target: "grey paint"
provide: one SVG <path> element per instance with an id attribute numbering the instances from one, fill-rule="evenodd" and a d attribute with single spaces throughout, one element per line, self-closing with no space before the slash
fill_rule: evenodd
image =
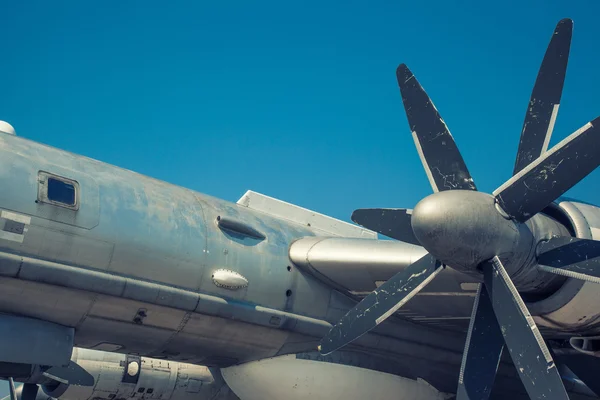
<path id="1" fill-rule="evenodd" d="M 354 295 L 341 291 L 291 262 L 288 252 L 291 244 L 306 237 L 338 236 L 340 241 L 374 236 L 369 231 L 250 192 L 238 205 L 14 136 L 0 135 L 0 178 L 11 191 L 0 191 L 0 209 L 31 217 L 22 242 L 0 240 L 0 311 L 36 318 L 75 328 L 75 345 L 87 348 L 112 348 L 122 352 L 204 364 L 218 367 L 285 354 L 315 351 L 319 340 L 355 303 Z M 358 352 L 364 366 L 374 357 L 381 357 L 427 380 L 442 391 L 455 391 L 464 340 L 473 301 L 472 278 L 447 268 L 398 314 L 355 342 L 347 351 Z M 72 210 L 37 203 L 37 174 L 40 169 L 77 180 L 81 188 L 80 208 L 74 215 Z M 211 278 L 214 271 L 225 268 L 241 274 L 248 280 L 248 286 L 234 291 L 216 286 Z M 383 260 L 368 279 L 356 278 L 355 295 L 359 296 L 392 272 L 393 260 Z M 215 219 L 223 215 L 252 227 L 266 236 L 262 240 L 219 229 Z M 505 390 L 519 390 L 513 371 L 501 364 L 498 380 L 506 379 Z M 360 277 L 361 260 L 349 266 Z M 340 281 L 341 274 L 330 272 L 332 280 Z M 282 218 L 285 208 L 291 210 L 288 218 Z M 596 325 L 586 325 L 586 331 L 594 330 Z"/>

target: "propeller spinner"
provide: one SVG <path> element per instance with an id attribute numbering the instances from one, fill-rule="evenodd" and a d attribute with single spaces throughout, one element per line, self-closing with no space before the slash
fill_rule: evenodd
<path id="1" fill-rule="evenodd" d="M 595 119 L 546 152 L 555 121 L 564 82 L 572 34 L 572 21 L 564 18 L 557 25 L 541 65 L 526 114 L 513 176 L 490 195 L 478 191 L 449 130 L 430 99 L 408 67 L 402 63 L 397 70 L 397 78 L 407 118 L 418 151 L 434 193 L 420 201 L 413 210 L 393 209 L 367 209 L 354 211 L 352 219 L 360 225 L 396 239 L 419 244 L 427 250 L 428 254 L 391 278 L 365 298 L 339 321 L 323 339 L 319 348 L 321 354 L 328 354 L 356 339 L 382 322 L 407 302 L 447 266 L 476 277 L 481 281 L 473 308 L 458 385 L 457 399 L 484 399 L 489 397 L 504 345 L 508 349 L 526 390 L 531 398 L 569 399 L 548 348 L 511 278 L 511 273 L 523 268 L 537 268 L 530 257 L 535 240 L 527 221 L 576 184 L 600 164 L 600 148 L 597 144 L 600 132 L 600 118 Z M 562 259 L 567 259 L 571 251 L 564 245 L 564 237 L 548 240 L 543 248 L 550 252 L 562 251 Z M 600 276 L 600 265 L 586 265 L 586 273 L 571 277 L 592 280 Z M 569 247 L 579 254 L 582 246 L 599 250 L 600 242 L 584 241 L 577 247 Z M 541 271 L 558 273 L 558 269 L 546 265 Z M 572 255 L 573 263 L 588 262 Z M 569 265 L 561 265 L 567 271 Z"/>

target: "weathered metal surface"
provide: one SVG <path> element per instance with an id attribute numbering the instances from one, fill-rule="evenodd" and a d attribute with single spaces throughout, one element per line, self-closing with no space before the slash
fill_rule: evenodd
<path id="1" fill-rule="evenodd" d="M 372 292 L 377 286 L 377 282 L 387 280 L 397 272 L 405 268 L 426 254 L 425 249 L 419 246 L 396 241 L 383 240 L 353 239 L 329 237 L 310 237 L 297 240 L 290 246 L 289 255 L 294 264 L 321 279 L 326 283 L 339 286 L 343 290 L 353 293 Z"/>
<path id="2" fill-rule="evenodd" d="M 338 236 L 348 238 L 354 238 L 377 239 L 377 233 L 352 224 L 292 204 L 249 190 L 236 202 L 238 204 L 282 220 L 292 222 L 300 225 L 309 227 L 320 236 Z"/>
<path id="3" fill-rule="evenodd" d="M 281 217 L 289 208 L 275 200 L 259 205 L 230 203 L 112 166 L 8 135 L 0 135 L 0 178 L 13 194 L 0 193 L 0 214 L 3 232 L 21 235 L 22 240 L 0 240 L 0 311 L 35 317 L 76 328 L 75 344 L 82 347 L 103 348 L 224 367 L 235 363 L 312 350 L 334 322 L 356 303 L 290 261 L 288 252 L 290 244 L 307 237 L 330 236 L 367 237 L 363 241 L 372 241 L 373 233 L 327 217 L 313 217 L 307 209 L 287 219 Z M 427 363 L 419 364 L 414 360 L 434 360 L 444 366 L 449 375 L 431 376 L 431 383 L 449 388 L 456 383 L 451 371 L 458 373 L 464 336 L 461 328 L 467 320 L 473 300 L 471 290 L 464 289 L 472 280 L 458 273 L 442 271 L 440 279 L 411 300 L 411 307 L 399 314 L 421 325 L 394 319 L 357 340 L 356 345 L 410 361 L 416 372 L 425 376 L 431 368 Z M 38 170 L 44 170 L 78 181 L 81 186 L 81 204 L 75 215 L 68 209 L 57 211 L 52 205 L 36 203 Z M 225 268 L 240 274 L 251 282 L 248 286 L 234 291 L 216 286 L 211 279 L 214 272 Z M 390 263 L 380 269 L 372 269 L 367 285 L 354 287 L 353 294 L 364 294 L 393 274 L 394 264 Z M 215 221 L 221 215 L 264 233 L 264 239 L 238 231 L 218 228 Z M 340 267 L 336 280 L 345 273 Z M 460 329 L 457 334 L 446 329 Z"/>

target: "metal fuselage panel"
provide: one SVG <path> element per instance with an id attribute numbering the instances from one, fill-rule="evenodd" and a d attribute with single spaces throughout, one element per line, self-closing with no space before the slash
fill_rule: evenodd
<path id="1" fill-rule="evenodd" d="M 111 343 L 148 354 L 171 356 L 182 355 L 181 347 L 199 344 L 189 337 L 208 337 L 204 344 L 218 354 L 220 343 L 234 342 L 224 354 L 260 353 L 248 357 L 273 355 L 281 346 L 290 332 L 279 329 L 288 315 L 308 316 L 324 325 L 332 289 L 290 266 L 287 251 L 289 244 L 297 238 L 314 235 L 310 228 L 278 219 L 243 206 L 221 200 L 100 162 L 14 136 L 0 135 L 0 180 L 4 189 L 0 193 L 0 208 L 4 224 L 12 218 L 29 218 L 20 234 L 0 235 L 0 271 L 1 279 L 0 311 L 36 317 L 77 328 L 76 344 L 92 348 L 112 337 Z M 74 210 L 38 201 L 39 170 L 76 181 L 79 186 L 79 210 Z M 242 275 L 250 282 L 246 288 L 231 290 L 216 286 L 211 277 L 217 269 L 229 269 Z M 218 216 L 231 218 L 264 234 L 264 241 L 219 228 L 216 222 Z M 282 311 L 283 315 L 270 316 L 262 327 L 231 320 L 236 308 L 245 310 L 247 320 L 265 310 Z M 99 281 L 89 290 L 77 290 L 77 279 L 94 284 L 96 277 Z M 78 278 L 73 274 L 58 274 L 67 267 L 86 272 Z M 117 290 L 116 277 L 126 277 L 121 289 Z M 165 351 L 166 347 L 178 342 L 177 350 Z M 204 307 L 213 316 L 201 315 Z M 165 292 L 165 287 L 172 288 L 176 292 Z M 151 303 L 165 305 L 148 308 Z M 136 325 L 131 323 L 142 314 Z M 238 341 L 243 349 L 234 347 Z"/>

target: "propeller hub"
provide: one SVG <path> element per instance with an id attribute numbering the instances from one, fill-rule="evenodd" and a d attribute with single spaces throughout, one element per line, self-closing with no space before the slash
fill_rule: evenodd
<path id="1" fill-rule="evenodd" d="M 435 193 L 421 200 L 412 211 L 412 227 L 416 237 L 425 249 L 443 263 L 459 271 L 480 276 L 478 266 L 483 262 L 492 258 L 496 255 L 503 256 L 507 263 L 516 256 L 520 249 L 527 251 L 532 240 L 530 231 L 523 225 L 505 218 L 496 207 L 495 198 L 488 194 L 469 190 L 453 190 Z M 529 246 L 518 246 L 525 241 Z"/>

